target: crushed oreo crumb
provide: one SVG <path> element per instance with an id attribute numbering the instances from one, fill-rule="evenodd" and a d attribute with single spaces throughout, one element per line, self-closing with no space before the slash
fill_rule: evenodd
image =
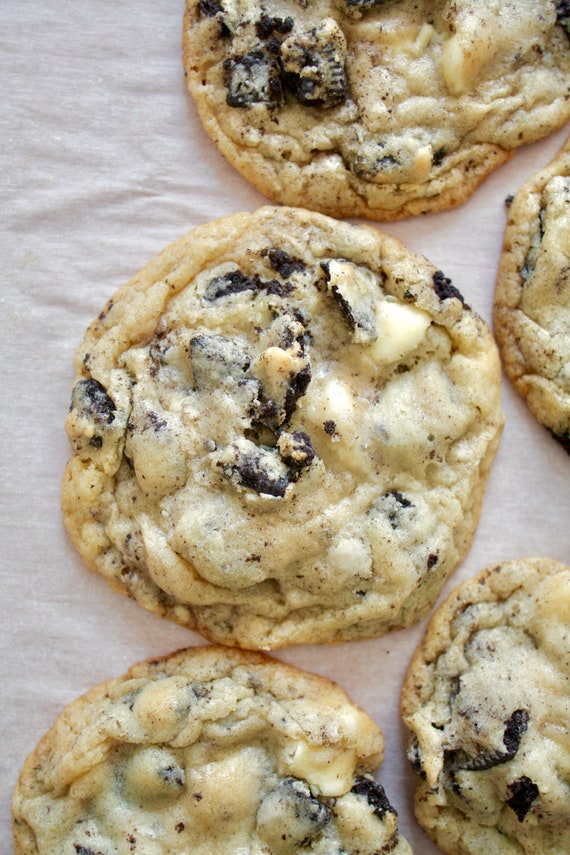
<path id="1" fill-rule="evenodd" d="M 276 33 L 279 35 L 285 35 L 291 32 L 294 26 L 294 20 L 289 16 L 285 18 L 275 17 L 269 16 L 264 12 L 255 24 L 255 29 L 257 37 L 262 40 L 266 40 Z"/>
<path id="2" fill-rule="evenodd" d="M 539 797 L 539 787 L 527 776 L 523 776 L 508 785 L 508 788 L 512 795 L 506 802 L 516 814 L 519 822 L 523 822 L 533 803 Z"/>
<path id="3" fill-rule="evenodd" d="M 402 512 L 406 509 L 414 507 L 411 501 L 398 491 L 394 490 L 390 490 L 384 494 L 380 501 L 380 506 L 391 526 L 395 530 L 399 527 L 402 521 Z"/>
<path id="4" fill-rule="evenodd" d="M 310 364 L 307 364 L 298 372 L 291 377 L 288 386 L 285 399 L 285 423 L 289 422 L 296 408 L 297 401 L 304 396 L 311 380 L 312 373 Z"/>
<path id="5" fill-rule="evenodd" d="M 107 394 L 106 390 L 100 382 L 91 378 L 84 380 L 80 380 L 74 387 L 72 394 L 71 408 L 79 411 L 91 418 L 97 423 L 102 425 L 107 424 L 111 424 L 115 420 L 116 409 L 114 403 Z"/>
<path id="6" fill-rule="evenodd" d="M 309 467 L 315 458 L 316 454 L 309 435 L 305 431 L 298 430 L 290 433 L 286 432 L 282 432 L 278 439 L 277 446 L 279 449 L 281 457 L 287 466 L 293 479 L 303 470 Z"/>
<path id="7" fill-rule="evenodd" d="M 246 108 L 257 103 L 261 103 L 272 109 L 281 105 L 284 99 L 280 67 L 276 58 L 267 51 L 261 50 L 254 50 L 249 53 L 227 59 L 224 63 L 225 80 L 228 92 L 226 99 L 229 107 Z"/>
<path id="8" fill-rule="evenodd" d="M 217 276 L 209 282 L 203 294 L 203 298 L 209 302 L 213 301 L 220 298 L 249 290 L 254 291 L 259 290 L 259 279 L 256 277 L 249 277 L 240 270 L 235 270 L 221 276 Z"/>
<path id="9" fill-rule="evenodd" d="M 324 24 L 307 32 L 292 35 L 282 43 L 280 56 L 287 86 L 293 93 L 300 103 L 309 106 L 320 106 L 328 108 L 335 106 L 346 100 L 348 88 L 344 65 L 344 58 L 327 26 Z"/>
<path id="10" fill-rule="evenodd" d="M 373 808 L 373 812 L 377 817 L 382 818 L 388 813 L 397 815 L 397 813 L 390 803 L 386 795 L 383 787 L 372 778 L 367 776 L 361 776 L 356 779 L 350 791 L 356 794 L 362 796 L 367 799 L 368 804 Z"/>
<path id="11" fill-rule="evenodd" d="M 283 279 L 287 279 L 295 273 L 302 272 L 306 269 L 306 265 L 298 259 L 291 257 L 288 253 L 283 250 L 277 249 L 270 249 L 263 252 L 262 255 L 267 256 L 273 270 L 279 274 Z"/>
<path id="12" fill-rule="evenodd" d="M 252 489 L 260 495 L 265 495 L 282 498 L 285 494 L 289 481 L 289 477 L 286 467 L 280 460 L 275 450 L 251 446 L 253 447 L 248 451 L 235 447 L 233 461 L 227 463 L 223 460 L 218 464 L 226 476 L 241 486 Z"/>
<path id="13" fill-rule="evenodd" d="M 445 276 L 440 269 L 433 274 L 433 281 L 434 289 L 439 299 L 443 301 L 447 299 L 456 298 L 465 306 L 465 301 L 461 293 L 456 287 L 452 285 L 451 280 Z"/>

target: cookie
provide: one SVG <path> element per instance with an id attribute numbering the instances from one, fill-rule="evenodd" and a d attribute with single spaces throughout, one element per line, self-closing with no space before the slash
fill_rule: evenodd
<path id="1" fill-rule="evenodd" d="M 398 832 L 397 815 L 372 773 L 383 760 L 384 741 L 381 730 L 336 684 L 262 655 L 223 648 L 197 647 L 135 665 L 125 675 L 98 686 L 67 706 L 24 764 L 12 802 L 15 855 L 111 855 L 161 855 L 192 852 L 198 855 L 226 855 L 230 853 L 341 853 L 410 855 L 411 849 Z"/>
<path id="2" fill-rule="evenodd" d="M 445 3 L 440 0 L 320 0 L 308 3 L 297 0 L 186 0 L 183 35 L 186 80 L 204 127 L 221 153 L 246 179 L 273 201 L 317 210 L 328 215 L 388 220 L 451 208 L 468 198 L 480 183 L 519 146 L 543 138 L 570 118 L 570 55 L 568 3 L 551 0 L 463 0 Z"/>
<path id="3" fill-rule="evenodd" d="M 561 855 L 570 851 L 570 742 L 568 732 L 570 709 L 570 567 L 544 558 L 508 561 L 488 569 L 458 587 L 435 613 L 424 639 L 413 658 L 402 689 L 402 713 L 411 735 L 408 755 L 418 776 L 415 803 L 416 818 L 444 853 L 459 855 Z"/>
<path id="4" fill-rule="evenodd" d="M 494 327 L 507 373 L 537 418 L 570 453 L 570 137 L 553 161 L 523 185 L 510 204 L 495 291 Z"/>
<path id="5" fill-rule="evenodd" d="M 62 504 L 66 526 L 87 565 L 150 610 L 197 630 L 212 641 L 256 649 L 369 637 L 410 623 L 426 612 L 444 581 L 468 549 L 477 523 L 485 483 L 502 427 L 499 357 L 489 329 L 440 270 L 386 234 L 302 210 L 266 207 L 253 214 L 238 214 L 201 226 L 169 247 L 115 294 L 90 327 L 76 356 L 76 376 L 66 428 L 73 452 L 63 479 Z"/>

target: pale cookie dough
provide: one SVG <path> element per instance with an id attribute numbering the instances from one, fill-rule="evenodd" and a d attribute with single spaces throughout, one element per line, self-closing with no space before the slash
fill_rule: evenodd
<path id="1" fill-rule="evenodd" d="M 494 327 L 508 374 L 536 417 L 570 453 L 570 138 L 549 165 L 534 176 L 519 190 L 510 205 L 495 292 Z"/>
<path id="2" fill-rule="evenodd" d="M 307 853 L 318 855 L 412 855 L 408 843 L 399 835 L 396 812 L 371 774 L 383 760 L 384 740 L 380 729 L 336 684 L 264 656 L 221 648 L 197 647 L 133 666 L 124 676 L 98 686 L 66 707 L 25 763 L 15 790 L 12 806 L 15 855 L 238 855 L 289 855 Z"/>
<path id="3" fill-rule="evenodd" d="M 449 208 L 464 201 L 488 175 L 520 146 L 543 138 L 570 118 L 570 52 L 568 3 L 549 0 L 319 0 L 186 0 L 183 34 L 184 64 L 188 85 L 207 133 L 227 160 L 258 189 L 274 201 L 314 209 L 330 215 L 389 220 Z"/>
<path id="4" fill-rule="evenodd" d="M 76 357 L 76 378 L 66 427 L 74 454 L 63 478 L 62 501 L 65 523 L 86 564 L 145 607 L 223 643 L 258 649 L 368 637 L 408 624 L 423 615 L 468 548 L 476 527 L 485 483 L 502 428 L 499 357 L 490 331 L 441 271 L 386 234 L 296 209 L 266 207 L 254 214 L 237 214 L 200 227 L 168 248 L 115 294 L 89 329 Z"/>
<path id="5" fill-rule="evenodd" d="M 491 568 L 456 589 L 434 615 L 424 639 L 413 658 L 402 689 L 402 714 L 411 733 L 409 757 L 418 776 L 415 803 L 416 818 L 442 851 L 451 855 L 569 855 L 570 841 L 570 567 L 547 559 L 512 560 Z"/>

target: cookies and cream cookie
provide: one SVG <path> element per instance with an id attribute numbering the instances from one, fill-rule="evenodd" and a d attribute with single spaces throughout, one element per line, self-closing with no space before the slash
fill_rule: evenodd
<path id="1" fill-rule="evenodd" d="M 570 51 L 568 3 L 543 0 L 318 0 L 308 3 L 297 0 L 186 0 L 183 37 L 186 79 L 206 131 L 227 160 L 270 199 L 289 205 L 299 205 L 335 216 L 355 216 L 388 220 L 448 208 L 464 201 L 493 169 L 505 161 L 516 147 L 540 139 L 570 119 Z"/>
<path id="2" fill-rule="evenodd" d="M 495 292 L 494 327 L 508 374 L 536 417 L 570 453 L 570 138 L 555 158 L 521 187 L 510 204 Z"/>
<path id="3" fill-rule="evenodd" d="M 135 665 L 125 675 L 98 686 L 67 706 L 26 762 L 18 780 L 12 803 L 15 855 L 147 855 L 255 853 L 261 855 L 356 853 L 363 855 L 410 855 L 412 849 L 398 833 L 397 814 L 372 774 L 383 760 L 384 741 L 380 728 L 334 683 L 258 654 L 222 648 L 197 647 Z"/>
<path id="4" fill-rule="evenodd" d="M 402 689 L 402 709 L 404 720 L 411 733 L 409 757 L 418 776 L 415 803 L 416 818 L 444 853 L 457 855 L 566 855 L 570 847 L 570 567 L 547 559 L 519 559 L 496 565 L 458 587 L 437 611 L 411 663 Z"/>
<path id="5" fill-rule="evenodd" d="M 87 565 L 150 610 L 188 626 L 221 643 L 266 650 L 288 644 L 367 638 L 413 622 L 429 608 L 443 583 L 467 551 L 476 528 L 486 479 L 502 428 L 499 358 L 489 329 L 440 270 L 392 238 L 370 227 L 351 225 L 299 209 L 265 207 L 254 214 L 238 214 L 201 226 L 171 245 L 114 295 L 90 327 L 76 357 L 76 376 L 66 428 L 73 452 L 63 479 L 62 503 L 66 527 Z"/>

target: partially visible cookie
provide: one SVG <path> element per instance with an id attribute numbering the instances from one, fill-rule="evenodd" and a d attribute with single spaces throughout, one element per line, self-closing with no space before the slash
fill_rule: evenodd
<path id="1" fill-rule="evenodd" d="M 414 0 L 269 0 L 186 0 L 183 40 L 187 83 L 206 131 L 226 159 L 259 190 L 274 201 L 314 209 L 330 215 L 388 220 L 449 208 L 464 201 L 488 175 L 519 146 L 540 139 L 570 119 L 570 53 L 568 3 L 551 0 Z"/>
<path id="2" fill-rule="evenodd" d="M 193 628 L 214 641 L 257 649 L 368 637 L 411 623 L 427 611 L 445 580 L 468 549 L 477 524 L 484 487 L 503 426 L 498 353 L 489 329 L 440 270 L 382 232 L 296 209 L 266 207 L 254 214 L 238 214 L 200 227 L 173 244 L 116 293 L 90 327 L 76 356 L 76 375 L 66 427 L 73 452 L 63 479 L 62 504 L 66 526 L 88 566 L 152 611 Z"/>
<path id="3" fill-rule="evenodd" d="M 16 787 L 12 805 L 15 855 L 187 855 L 224 855 L 240 852 L 271 855 L 344 853 L 410 855 L 411 849 L 398 832 L 396 813 L 372 773 L 383 760 L 384 741 L 380 728 L 332 682 L 261 655 L 222 648 L 197 647 L 135 665 L 123 676 L 96 687 L 66 707 L 25 763 Z"/>
<path id="4" fill-rule="evenodd" d="M 402 714 L 411 733 L 409 757 L 418 777 L 415 804 L 416 818 L 441 849 L 450 855 L 566 855 L 570 850 L 570 567 L 547 559 L 512 560 L 488 569 L 457 588 L 436 612 L 407 672 L 402 691 Z"/>
<path id="5" fill-rule="evenodd" d="M 507 372 L 537 418 L 570 453 L 570 137 L 553 161 L 522 186 L 510 205 L 495 292 L 494 326 Z"/>

